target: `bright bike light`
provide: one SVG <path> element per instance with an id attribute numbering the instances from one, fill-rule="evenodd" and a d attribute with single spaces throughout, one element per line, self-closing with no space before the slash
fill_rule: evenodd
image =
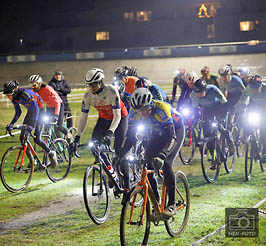
<path id="1" fill-rule="evenodd" d="M 130 154 L 127 156 L 127 160 L 130 161 L 134 161 L 135 159 L 134 155 Z"/>
<path id="2" fill-rule="evenodd" d="M 217 122 L 212 122 L 212 126 L 213 128 L 217 127 L 218 123 L 217 125 Z"/>
<path id="3" fill-rule="evenodd" d="M 138 132 L 143 132 L 145 128 L 145 126 L 143 125 L 138 125 L 137 128 Z"/>
<path id="4" fill-rule="evenodd" d="M 49 118 L 46 114 L 44 117 L 43 115 L 43 121 L 47 123 L 48 121 L 49 123 Z"/>
<path id="5" fill-rule="evenodd" d="M 187 108 L 183 108 L 181 112 L 183 114 L 181 115 L 188 116 L 190 114 L 190 110 Z"/>
<path id="6" fill-rule="evenodd" d="M 88 145 L 90 148 L 94 146 L 94 143 L 93 142 L 89 142 Z"/>
<path id="7" fill-rule="evenodd" d="M 260 120 L 260 115 L 258 113 L 254 112 L 250 113 L 248 116 L 248 120 L 249 124 L 257 126 L 258 124 L 259 126 Z"/>

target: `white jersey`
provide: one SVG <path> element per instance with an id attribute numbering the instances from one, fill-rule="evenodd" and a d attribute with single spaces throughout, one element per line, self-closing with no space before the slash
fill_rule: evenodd
<path id="1" fill-rule="evenodd" d="M 118 90 L 112 85 L 103 85 L 103 90 L 97 94 L 92 94 L 89 89 L 87 91 L 84 95 L 82 103 L 81 114 L 78 129 L 77 135 L 81 135 L 85 128 L 87 121 L 89 111 L 91 105 L 96 108 L 99 114 L 99 118 L 108 120 L 112 120 L 112 122 L 109 129 L 114 133 L 120 122 L 121 118 L 127 116 L 127 111 L 123 103 L 121 102 Z"/>

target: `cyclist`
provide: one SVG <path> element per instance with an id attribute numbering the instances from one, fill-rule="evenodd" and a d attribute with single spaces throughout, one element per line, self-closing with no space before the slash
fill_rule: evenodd
<path id="1" fill-rule="evenodd" d="M 212 84 L 218 87 L 219 89 L 219 82 L 218 77 L 212 74 L 210 74 L 210 68 L 208 66 L 204 66 L 201 70 L 201 74 L 203 79 L 208 83 L 206 84 Z"/>
<path id="2" fill-rule="evenodd" d="M 37 93 L 41 98 L 46 105 L 47 107 L 47 112 L 51 117 L 52 122 L 56 122 L 55 128 L 55 132 L 57 137 L 59 138 L 60 136 L 60 132 L 61 132 L 66 136 L 67 140 L 70 140 L 72 136 L 70 132 L 63 126 L 64 112 L 64 105 L 61 98 L 60 98 L 58 94 L 55 90 L 42 80 L 42 77 L 39 75 L 31 75 L 28 80 L 32 87 L 33 91 Z"/>
<path id="3" fill-rule="evenodd" d="M 181 89 L 181 93 L 177 103 L 177 110 L 181 110 L 179 109 L 186 104 L 190 104 L 190 93 L 192 92 L 192 88 L 194 83 L 197 79 L 198 77 L 196 73 L 197 72 L 192 71 L 185 73 L 185 83 L 182 87 Z"/>
<path id="4" fill-rule="evenodd" d="M 176 73 L 176 76 L 174 77 L 173 84 L 172 95 L 171 104 L 172 106 L 175 100 L 177 87 L 177 85 L 178 85 L 182 92 L 182 88 L 185 86 L 186 88 L 185 75 L 185 69 L 181 68 L 182 69 L 178 69 Z"/>
<path id="5" fill-rule="evenodd" d="M 135 89 L 138 88 L 148 88 L 150 91 L 152 95 L 154 100 L 165 101 L 165 102 L 169 102 L 169 99 L 167 95 L 160 86 L 156 85 L 157 84 L 152 84 L 150 80 L 146 78 L 142 77 L 139 77 L 139 78 L 135 85 Z"/>
<path id="6" fill-rule="evenodd" d="M 122 143 L 125 136 L 128 124 L 127 117 L 128 113 L 126 108 L 123 102 L 121 101 L 118 90 L 112 85 L 106 84 L 105 85 L 103 81 L 105 76 L 102 69 L 97 68 L 93 68 L 88 70 L 85 79 L 85 84 L 89 87 L 83 98 L 81 110 L 81 114 L 78 127 L 77 134 L 75 137 L 74 144 L 75 142 L 74 148 L 76 148 L 76 145 L 80 142 L 80 138 L 85 128 L 87 123 L 88 115 L 91 105 L 98 111 L 99 115 L 97 122 L 93 130 L 91 138 L 93 141 L 98 140 L 110 145 L 112 136 L 115 136 L 114 144 L 114 148 L 117 153 Z"/>
<path id="7" fill-rule="evenodd" d="M 56 91 L 62 100 L 64 105 L 64 112 L 67 118 L 67 127 L 68 129 L 72 127 L 73 126 L 71 110 L 70 109 L 68 100 L 67 95 L 71 93 L 71 89 L 68 84 L 66 80 L 64 78 L 63 72 L 61 71 L 55 71 L 54 75 L 50 82 L 47 84 L 50 86 Z"/>
<path id="8" fill-rule="evenodd" d="M 131 94 L 125 91 L 125 86 L 124 81 L 123 83 L 120 79 L 119 81 L 115 81 L 114 80 L 113 85 L 118 89 L 120 97 L 126 108 L 128 112 L 130 111 L 131 95 Z"/>
<path id="9" fill-rule="evenodd" d="M 129 116 L 129 124 L 126 139 L 119 153 L 120 157 L 124 156 L 136 142 L 136 124 L 143 121 L 148 125 L 150 134 L 147 148 L 145 153 L 145 157 L 148 162 L 148 169 L 159 169 L 162 167 L 164 174 L 169 200 L 164 211 L 164 215 L 168 218 L 175 214 L 175 177 L 172 168 L 173 163 L 176 158 L 184 140 L 185 133 L 183 120 L 181 115 L 175 111 L 173 109 L 170 104 L 166 103 L 167 102 L 153 100 L 151 92 L 146 88 L 137 88 L 132 95 L 131 100 L 131 110 Z M 153 174 L 149 174 L 148 177 L 157 200 L 160 201 L 160 196 L 158 190 L 157 180 Z M 128 180 L 126 187 L 129 187 L 129 182 Z M 121 158 L 120 164 L 124 160 Z"/>
<path id="10" fill-rule="evenodd" d="M 19 82 L 15 80 L 4 83 L 4 88 L 3 93 L 10 99 L 14 106 L 15 114 L 10 124 L 6 126 L 6 129 L 9 133 L 21 115 L 21 110 L 20 105 L 24 105 L 26 107 L 27 111 L 26 115 L 24 119 L 23 124 L 28 125 L 27 131 L 30 132 L 35 128 L 34 136 L 35 135 L 34 141 L 39 145 L 42 149 L 48 153 L 48 156 L 51 162 L 51 166 L 54 168 L 56 166 L 57 162 L 56 152 L 50 149 L 46 144 L 41 138 L 42 128 L 42 123 L 41 116 L 44 109 L 43 103 L 39 96 L 30 89 L 19 88 Z M 25 130 L 21 130 L 20 139 L 21 143 L 23 141 Z"/>
<path id="11" fill-rule="evenodd" d="M 248 85 L 245 90 L 240 100 L 239 104 L 246 103 L 248 106 L 247 111 L 249 112 L 254 110 L 259 112 L 260 114 L 260 136 L 263 147 L 262 156 L 262 160 L 265 164 L 266 162 L 266 123 L 265 125 L 266 118 L 265 114 L 266 96 L 266 83 L 262 83 L 262 80 L 260 75 L 256 75 L 252 76 L 248 83 Z"/>
<path id="12" fill-rule="evenodd" d="M 211 119 L 212 121 L 216 116 L 220 120 L 224 118 L 227 111 L 224 106 L 227 102 L 227 100 L 223 94 L 216 86 L 212 85 L 207 85 L 206 81 L 202 79 L 198 79 L 193 86 L 193 91 L 190 96 L 194 106 L 198 105 L 201 109 L 202 114 L 204 121 L 202 125 L 203 129 L 204 138 L 212 136 L 212 130 L 209 123 Z M 235 150 L 233 140 L 230 132 L 227 130 L 225 130 L 220 124 L 219 129 L 221 133 L 227 140 L 229 148 L 229 154 L 232 156 Z M 208 147 L 212 153 L 214 149 L 214 140 Z M 210 168 L 213 169 L 215 168 L 214 163 Z"/>
<path id="13" fill-rule="evenodd" d="M 135 67 L 131 67 L 123 66 L 115 70 L 114 75 L 114 79 L 116 80 L 120 80 L 124 82 L 125 84 L 125 91 L 131 94 L 132 94 L 135 89 L 135 84 L 138 79 L 138 75 L 137 70 Z"/>

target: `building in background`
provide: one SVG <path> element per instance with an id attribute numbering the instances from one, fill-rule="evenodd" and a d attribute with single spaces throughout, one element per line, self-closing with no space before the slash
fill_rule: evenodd
<path id="1" fill-rule="evenodd" d="M 144 47 L 173 46 L 182 45 L 247 41 L 252 40 L 266 40 L 266 1 L 260 0 L 185 0 L 112 0 L 81 0 L 77 1 L 63 0 L 52 1 L 48 0 L 44 1 L 36 0 L 15 1 L 1 0 L 0 7 L 0 28 L 1 32 L 0 45 L 0 54 L 61 53 L 85 51 L 95 51 L 117 49 L 124 49 Z"/>

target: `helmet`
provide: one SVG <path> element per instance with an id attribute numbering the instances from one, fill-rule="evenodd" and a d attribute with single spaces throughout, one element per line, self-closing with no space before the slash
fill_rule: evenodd
<path id="1" fill-rule="evenodd" d="M 125 66 L 124 66 L 117 68 L 114 73 L 114 77 L 119 78 L 117 79 L 122 79 L 124 77 L 128 76 L 128 74 L 129 68 Z"/>
<path id="2" fill-rule="evenodd" d="M 194 81 L 195 82 L 198 78 L 197 74 L 195 73 L 197 72 L 191 71 L 189 72 L 187 72 L 185 76 L 185 80 L 188 81 Z"/>
<path id="3" fill-rule="evenodd" d="M 96 68 L 95 68 L 88 70 L 88 71 L 85 78 L 85 84 L 89 84 L 97 82 L 101 82 L 104 78 L 105 77 L 102 69 Z"/>
<path id="4" fill-rule="evenodd" d="M 193 90 L 197 93 L 200 92 L 205 91 L 207 86 L 207 82 L 203 79 L 200 79 L 196 80 L 193 86 Z"/>
<path id="5" fill-rule="evenodd" d="M 131 100 L 131 106 L 135 109 L 139 109 L 143 107 L 151 104 L 152 100 L 152 95 L 148 88 L 138 88 L 132 93 Z"/>
<path id="6" fill-rule="evenodd" d="M 208 66 L 204 66 L 201 70 L 201 74 L 206 75 L 210 73 L 210 68 Z"/>
<path id="7" fill-rule="evenodd" d="M 116 81 L 112 83 L 114 84 L 113 85 L 118 89 L 120 95 L 121 94 L 125 91 L 125 86 L 124 82 L 120 81 Z"/>
<path id="8" fill-rule="evenodd" d="M 14 93 L 14 89 L 18 87 L 19 83 L 18 81 L 14 80 L 7 82 L 4 84 L 3 94 L 12 94 Z"/>
<path id="9" fill-rule="evenodd" d="M 149 79 L 142 77 L 138 77 L 140 78 L 136 81 L 135 86 L 135 88 L 143 88 L 141 87 L 146 88 L 147 88 L 152 85 L 151 84 L 150 80 L 147 80 Z"/>
<path id="10" fill-rule="evenodd" d="M 223 65 L 218 71 L 219 75 L 222 75 L 220 76 L 225 75 L 231 75 L 232 71 L 232 67 L 230 65 L 226 64 L 227 65 Z"/>
<path id="11" fill-rule="evenodd" d="M 184 75 L 185 73 L 185 69 L 181 68 L 182 69 L 177 69 L 176 72 L 176 76 L 180 77 Z"/>
<path id="12" fill-rule="evenodd" d="M 262 83 L 261 76 L 259 75 L 254 75 L 249 81 L 250 88 L 256 88 L 256 89 L 261 87 Z"/>
<path id="13" fill-rule="evenodd" d="M 240 67 L 239 72 L 240 76 L 244 78 L 247 77 L 251 76 L 251 72 L 250 72 L 249 68 L 245 67 L 241 68 Z"/>
<path id="14" fill-rule="evenodd" d="M 32 84 L 39 83 L 43 82 L 42 77 L 39 75 L 31 75 L 28 80 L 29 83 Z"/>
<path id="15" fill-rule="evenodd" d="M 137 69 L 134 67 L 129 67 L 128 69 L 127 76 L 133 76 L 137 77 L 138 75 Z"/>

